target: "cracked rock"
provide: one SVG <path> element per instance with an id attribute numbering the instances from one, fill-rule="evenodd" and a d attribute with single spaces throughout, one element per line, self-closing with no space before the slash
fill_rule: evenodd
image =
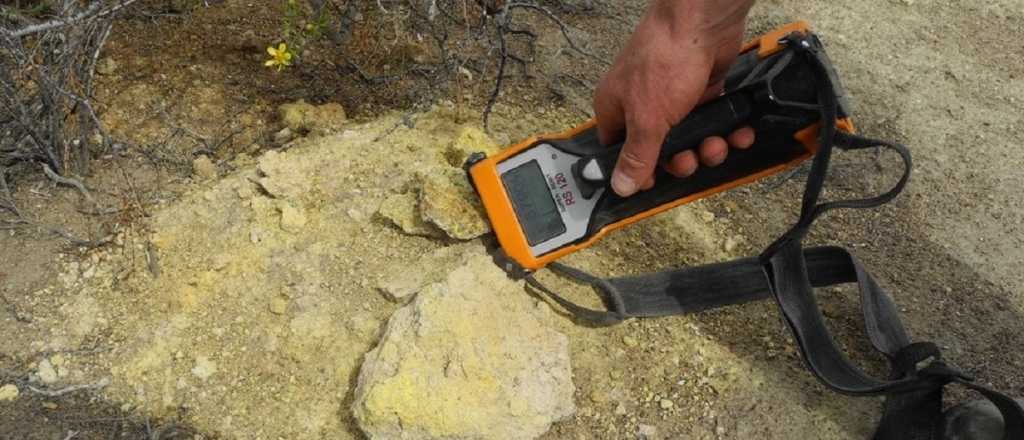
<path id="1" fill-rule="evenodd" d="M 421 215 L 418 206 L 418 198 L 417 194 L 410 192 L 391 196 L 384 200 L 379 209 L 379 214 L 390 221 L 404 232 L 410 235 L 432 237 L 438 238 L 445 236 L 444 232 L 432 224 L 424 220 Z"/>
<path id="2" fill-rule="evenodd" d="M 573 383 L 566 336 L 552 327 L 550 310 L 523 293 L 521 284 L 512 281 L 481 252 L 448 274 L 444 281 L 427 286 L 412 303 L 398 310 L 391 318 L 377 347 L 368 353 L 359 374 L 353 413 L 362 429 L 371 439 L 533 439 L 545 433 L 553 423 L 571 416 L 575 412 Z"/>
<path id="3" fill-rule="evenodd" d="M 461 169 L 451 168 L 441 168 L 420 174 L 421 190 L 419 207 L 423 219 L 443 230 L 446 235 L 457 240 L 471 240 L 492 231 L 486 215 L 477 195 L 472 188 L 465 173 Z"/>

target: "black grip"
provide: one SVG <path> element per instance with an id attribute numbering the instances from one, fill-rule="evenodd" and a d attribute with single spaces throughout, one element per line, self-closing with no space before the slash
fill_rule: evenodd
<path id="1" fill-rule="evenodd" d="M 666 161 L 676 154 L 687 150 L 696 149 L 705 138 L 713 136 L 726 136 L 737 128 L 750 117 L 753 109 L 752 99 L 743 93 L 736 93 L 719 97 L 696 108 L 680 122 L 671 128 L 664 141 L 659 156 L 659 161 Z M 619 142 L 612 145 L 597 155 L 600 165 L 609 177 L 625 142 Z"/>
<path id="2" fill-rule="evenodd" d="M 692 111 L 680 122 L 671 128 L 664 141 L 659 156 L 659 161 L 666 161 L 676 154 L 688 150 L 697 148 L 705 138 L 713 136 L 726 136 L 751 118 L 754 107 L 753 99 L 746 93 L 732 93 L 720 97 L 699 106 Z M 574 174 L 584 191 L 584 196 L 608 182 L 624 143 L 618 142 L 607 147 L 597 154 L 581 158 L 573 169 Z M 595 162 L 600 169 L 600 178 L 584 177 L 582 172 L 590 162 Z"/>
<path id="3" fill-rule="evenodd" d="M 697 108 L 679 123 L 671 128 L 663 144 L 659 159 L 661 161 L 667 160 L 676 154 L 687 150 L 697 148 L 705 138 L 713 136 L 726 136 L 750 118 L 753 108 L 752 100 L 744 93 L 726 95 L 709 102 Z"/>

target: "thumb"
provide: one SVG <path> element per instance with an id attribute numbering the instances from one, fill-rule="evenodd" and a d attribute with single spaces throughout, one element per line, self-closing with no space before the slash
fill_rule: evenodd
<path id="1" fill-rule="evenodd" d="M 622 197 L 627 197 L 637 192 L 642 184 L 648 181 L 652 175 L 658 159 L 663 141 L 670 127 L 663 124 L 651 123 L 651 118 L 635 118 L 627 120 L 626 139 L 612 176 L 611 185 L 616 194 Z"/>

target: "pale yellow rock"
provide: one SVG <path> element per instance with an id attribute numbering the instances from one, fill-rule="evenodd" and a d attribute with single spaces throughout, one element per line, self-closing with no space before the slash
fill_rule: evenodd
<path id="1" fill-rule="evenodd" d="M 292 154 L 285 152 L 269 151 L 259 159 L 257 171 L 262 177 L 256 181 L 263 190 L 274 198 L 293 200 L 299 200 L 308 195 L 313 189 L 314 183 L 311 179 L 300 177 L 302 172 L 308 172 L 308 165 L 301 160 L 302 155 Z"/>
<path id="2" fill-rule="evenodd" d="M 353 412 L 364 432 L 372 439 L 532 439 L 545 433 L 553 422 L 569 417 L 575 412 L 573 383 L 566 336 L 552 328 L 550 310 L 523 293 L 521 284 L 512 281 L 480 251 L 464 265 L 451 272 L 444 282 L 430 285 L 411 303 L 393 314 L 378 346 L 368 354 L 359 375 Z"/>
<path id="3" fill-rule="evenodd" d="M 116 72 L 118 65 L 114 60 L 109 57 L 104 57 L 97 62 L 95 68 L 96 73 L 103 75 L 112 75 Z"/>
<path id="4" fill-rule="evenodd" d="M 218 372 L 216 363 L 205 356 L 200 356 L 195 359 L 195 364 L 191 371 L 193 375 L 203 380 L 209 379 L 212 376 Z"/>
<path id="5" fill-rule="evenodd" d="M 316 107 L 315 118 L 313 122 L 314 128 L 335 130 L 341 128 L 347 121 L 347 116 L 343 107 L 337 103 L 326 103 Z"/>
<path id="6" fill-rule="evenodd" d="M 0 387 L 0 401 L 12 401 L 19 396 L 19 390 L 16 385 L 12 384 L 7 384 Z"/>
<path id="7" fill-rule="evenodd" d="M 65 366 L 67 361 L 65 357 L 61 354 L 55 354 L 49 358 L 52 365 L 59 368 Z"/>
<path id="8" fill-rule="evenodd" d="M 428 285 L 443 281 L 451 270 L 464 262 L 477 246 L 470 243 L 463 243 L 442 248 L 424 256 L 414 264 L 389 274 L 379 283 L 378 287 L 387 298 L 396 302 L 405 302 Z"/>
<path id="9" fill-rule="evenodd" d="M 392 195 L 383 201 L 378 211 L 379 214 L 390 221 L 407 234 L 420 236 L 433 237 L 443 237 L 444 233 L 440 229 L 424 220 L 421 215 L 418 208 L 419 198 L 417 194 L 413 192 Z"/>
<path id="10" fill-rule="evenodd" d="M 287 128 L 296 133 L 311 132 L 325 132 L 337 130 L 343 127 L 347 118 L 344 108 L 340 104 L 334 103 L 329 103 L 318 106 L 311 105 L 302 100 L 296 102 L 284 104 L 278 107 L 278 113 L 281 120 Z"/>
<path id="11" fill-rule="evenodd" d="M 280 222 L 281 229 L 293 233 L 301 231 L 308 221 L 307 217 L 301 208 L 298 208 L 286 202 L 282 202 L 278 206 L 281 215 Z"/>
<path id="12" fill-rule="evenodd" d="M 58 377 L 56 370 L 52 364 L 49 359 L 45 359 L 39 362 L 37 371 L 37 375 L 42 383 L 47 384 L 51 384 L 57 381 Z"/>
<path id="13" fill-rule="evenodd" d="M 217 170 L 216 166 L 209 157 L 204 155 L 193 160 L 192 166 L 194 175 L 203 180 L 208 180 L 217 177 Z"/>
<path id="14" fill-rule="evenodd" d="M 288 301 L 282 298 L 273 298 L 270 302 L 268 307 L 271 312 L 278 315 L 282 315 L 286 313 L 288 305 Z"/>
<path id="15" fill-rule="evenodd" d="M 283 104 L 278 107 L 278 114 L 281 121 L 286 127 L 292 131 L 296 131 L 308 129 L 308 117 L 314 110 L 314 106 L 305 102 L 303 99 L 296 102 Z"/>
<path id="16" fill-rule="evenodd" d="M 465 173 L 460 169 L 448 167 L 440 167 L 420 173 L 420 212 L 424 220 L 440 228 L 449 237 L 460 240 L 470 240 L 490 232 L 491 228 L 478 196 L 472 188 Z"/>
<path id="17" fill-rule="evenodd" d="M 488 155 L 496 152 L 500 149 L 499 145 L 478 127 L 470 126 L 465 126 L 458 130 L 458 134 L 445 151 L 446 159 L 451 166 L 456 167 L 461 167 L 471 154 L 479 152 Z"/>

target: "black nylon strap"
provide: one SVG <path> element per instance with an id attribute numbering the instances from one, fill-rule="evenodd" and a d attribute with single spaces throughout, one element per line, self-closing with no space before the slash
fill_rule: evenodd
<path id="1" fill-rule="evenodd" d="M 552 263 L 549 268 L 559 274 L 590 285 L 599 293 L 609 311 L 605 312 L 583 308 L 552 292 L 534 279 L 528 279 L 529 286 L 545 293 L 575 315 L 587 314 L 583 320 L 593 324 L 610 325 L 630 317 L 656 317 L 683 314 L 769 298 L 769 287 L 761 264 L 755 256 L 731 261 L 643 275 L 603 279 L 560 263 Z M 857 271 L 842 262 L 850 260 L 849 254 L 840 247 L 827 246 L 804 249 L 812 285 L 818 287 L 857 281 Z M 576 313 L 579 308 L 587 312 Z"/>
<path id="2" fill-rule="evenodd" d="M 526 280 L 530 286 L 546 294 L 576 317 L 600 325 L 611 325 L 629 317 L 651 317 L 686 313 L 733 304 L 773 297 L 792 332 L 808 367 L 821 382 L 839 392 L 855 395 L 887 395 L 883 417 L 874 436 L 875 440 L 939 440 L 942 435 L 942 388 L 954 381 L 977 391 L 994 403 L 1005 420 L 1004 440 L 1024 439 L 1024 410 L 1008 396 L 973 383 L 969 378 L 945 364 L 937 347 L 929 343 L 911 343 L 901 323 L 893 301 L 855 258 L 843 249 L 835 247 L 803 249 L 801 242 L 814 220 L 829 210 L 841 208 L 870 208 L 886 203 L 900 193 L 909 179 L 912 158 L 906 148 L 897 144 L 837 132 L 835 124 L 838 103 L 822 56 L 815 47 L 792 37 L 788 45 L 795 55 L 808 57 L 817 72 L 819 84 L 818 94 L 821 116 L 817 150 L 805 187 L 798 221 L 757 257 L 654 274 L 605 280 L 563 265 L 551 265 L 555 271 L 593 286 L 601 293 L 609 311 L 594 310 L 581 307 L 552 292 L 531 277 Z M 854 282 L 858 284 L 867 335 L 875 348 L 890 359 L 891 372 L 887 380 L 873 378 L 851 363 L 829 333 L 814 297 L 813 287 Z M 824 184 L 833 145 L 850 151 L 879 146 L 898 152 L 903 162 L 905 172 L 890 190 L 873 197 L 818 203 Z"/>
<path id="3" fill-rule="evenodd" d="M 941 438 L 940 425 L 935 421 L 936 415 L 942 413 L 942 387 L 889 395 L 885 402 L 882 416 L 874 436 L 875 440 L 901 439 L 912 440 L 931 440 Z M 929 359 L 937 359 L 941 356 L 937 346 L 931 343 L 921 342 L 908 345 L 898 352 L 892 359 L 890 379 L 895 380 L 916 374 L 918 364 Z"/>

